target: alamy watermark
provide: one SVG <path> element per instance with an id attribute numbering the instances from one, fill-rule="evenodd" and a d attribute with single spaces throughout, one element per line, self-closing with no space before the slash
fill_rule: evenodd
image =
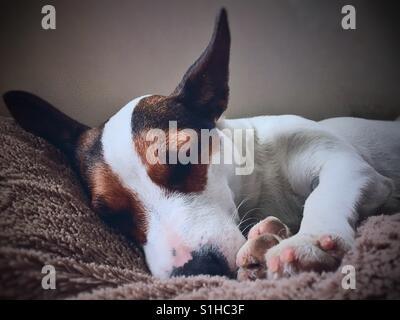
<path id="1" fill-rule="evenodd" d="M 44 265 L 41 271 L 42 274 L 45 274 L 42 279 L 41 284 L 42 288 L 45 290 L 55 290 L 56 288 L 56 270 L 54 266 L 52 265 Z"/>
<path id="2" fill-rule="evenodd" d="M 43 16 L 41 21 L 41 25 L 44 30 L 56 30 L 56 10 L 55 6 L 47 4 L 42 7 L 41 12 L 44 16 Z M 341 21 L 341 25 L 344 30 L 356 30 L 356 8 L 352 5 L 346 5 L 342 7 L 341 12 L 344 15 Z"/>
<path id="3" fill-rule="evenodd" d="M 355 30 L 356 28 L 356 10 L 354 6 L 350 5 L 346 5 L 342 7 L 341 13 L 346 15 L 342 18 L 341 24 L 343 29 L 346 30 Z"/>
<path id="4" fill-rule="evenodd" d="M 142 138 L 145 142 L 145 152 L 146 162 L 151 165 L 162 164 L 168 164 L 173 165 L 178 163 L 183 165 L 192 164 L 223 164 L 234 165 L 236 175 L 250 175 L 254 169 L 254 152 L 255 136 L 254 129 L 230 129 L 226 128 L 222 129 L 202 129 L 196 130 L 187 128 L 178 130 L 176 121 L 170 121 L 168 130 L 156 129 L 151 129 L 146 132 Z"/>
<path id="5" fill-rule="evenodd" d="M 343 274 L 344 274 L 341 284 L 341 285 L 344 290 L 348 290 L 350 289 L 355 290 L 356 288 L 356 270 L 354 266 L 352 265 L 346 265 L 342 267 L 341 272 Z"/>
<path id="6" fill-rule="evenodd" d="M 41 13 L 45 15 L 43 16 L 41 21 L 41 25 L 44 30 L 55 30 L 56 28 L 56 10 L 54 6 L 52 5 L 46 5 L 42 7 L 41 12 Z"/>

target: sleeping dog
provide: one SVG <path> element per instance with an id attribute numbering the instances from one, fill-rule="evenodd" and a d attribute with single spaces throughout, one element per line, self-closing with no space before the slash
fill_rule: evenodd
<path id="1" fill-rule="evenodd" d="M 162 278 L 174 276 L 203 274 L 232 276 L 252 253 L 239 249 L 247 242 L 238 225 L 252 215 L 243 215 L 258 210 L 264 219 L 249 231 L 249 242 L 268 233 L 281 238 L 270 246 L 255 246 L 258 251 L 252 256 L 263 256 L 268 275 L 275 278 L 289 276 L 305 270 L 330 270 L 337 267 L 343 254 L 353 245 L 355 228 L 362 218 L 382 212 L 389 213 L 400 209 L 400 122 L 373 121 L 354 118 L 337 118 L 316 122 L 292 115 L 268 116 L 231 120 L 222 119 L 221 115 L 227 107 L 229 91 L 228 80 L 230 45 L 230 35 L 226 11 L 221 9 L 210 43 L 200 57 L 188 70 L 180 83 L 169 96 L 147 95 L 134 99 L 99 127 L 90 128 L 68 117 L 40 98 L 22 91 L 12 91 L 5 94 L 4 99 L 13 117 L 26 130 L 47 140 L 62 150 L 69 158 L 90 195 L 92 208 L 108 222 L 133 239 L 143 248 L 147 263 L 153 275 Z M 177 135 L 167 134 L 167 140 L 174 140 L 178 150 L 187 140 L 184 129 L 200 132 L 203 128 L 215 130 L 218 141 L 223 141 L 235 151 L 239 143 L 226 134 L 226 130 L 253 129 L 254 141 L 244 140 L 253 154 L 254 170 L 248 175 L 236 175 L 235 163 L 161 163 L 149 161 L 146 155 L 149 145 L 145 134 L 154 129 L 167 132 L 171 120 L 177 122 Z M 211 147 L 209 158 L 217 157 L 222 149 Z M 164 141 L 161 147 L 167 152 L 171 145 Z M 289 230 L 296 233 L 289 237 Z"/>

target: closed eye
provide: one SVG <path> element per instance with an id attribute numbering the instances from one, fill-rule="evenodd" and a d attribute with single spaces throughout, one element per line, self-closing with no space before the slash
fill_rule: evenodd
<path id="1" fill-rule="evenodd" d="M 177 163 L 179 164 L 170 165 L 169 176 L 168 183 L 170 187 L 174 189 L 178 189 L 178 190 L 183 186 L 190 175 L 192 168 L 192 164 L 185 164 Z"/>

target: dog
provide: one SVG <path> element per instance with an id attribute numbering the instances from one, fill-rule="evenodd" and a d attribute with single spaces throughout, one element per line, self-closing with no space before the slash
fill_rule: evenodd
<path id="1" fill-rule="evenodd" d="M 267 116 L 230 120 L 220 117 L 227 108 L 229 92 L 228 80 L 229 74 L 230 34 L 226 10 L 222 9 L 217 18 L 212 38 L 203 53 L 188 70 L 176 88 L 169 96 L 147 95 L 134 99 L 99 127 L 90 128 L 70 118 L 37 96 L 21 91 L 9 91 L 3 97 L 15 121 L 26 130 L 47 140 L 64 152 L 77 172 L 90 196 L 92 208 L 105 220 L 124 234 L 134 239 L 143 249 L 147 265 L 154 276 L 161 278 L 206 274 L 233 277 L 238 267 L 242 265 L 243 252 L 239 252 L 247 240 L 238 225 L 246 220 L 243 208 L 258 209 L 263 220 L 249 231 L 249 241 L 263 235 L 267 231 L 277 235 L 286 225 L 295 235 L 285 237 L 260 253 L 264 257 L 269 276 L 277 278 L 290 276 L 306 270 L 330 270 L 337 267 L 343 255 L 353 245 L 356 225 L 365 217 L 383 212 L 390 213 L 400 209 L 400 122 L 367 120 L 355 118 L 335 118 L 317 122 L 293 115 Z M 248 175 L 235 175 L 236 164 L 192 163 L 153 163 L 145 156 L 150 143 L 146 139 L 146 133 L 153 129 L 168 131 L 170 121 L 176 121 L 178 137 L 167 135 L 167 140 L 175 140 L 178 150 L 182 144 L 180 132 L 188 128 L 195 132 L 205 129 L 215 130 L 218 138 L 225 141 L 234 150 L 239 147 L 235 141 L 227 136 L 224 130 L 250 129 L 254 130 L 254 145 L 249 146 L 254 155 L 254 170 Z M 221 150 L 211 147 L 210 158 L 218 156 Z M 164 142 L 162 146 L 166 151 L 171 144 Z"/>

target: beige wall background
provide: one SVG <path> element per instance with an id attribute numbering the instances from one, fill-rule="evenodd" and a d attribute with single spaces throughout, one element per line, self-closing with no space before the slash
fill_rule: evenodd
<path id="1" fill-rule="evenodd" d="M 28 90 L 45 98 L 69 115 L 89 125 L 97 125 L 108 118 L 132 98 L 149 93 L 170 94 L 188 67 L 198 57 L 210 38 L 216 13 L 222 5 L 228 9 L 232 35 L 231 68 L 231 97 L 227 116 L 232 117 L 266 114 L 299 114 L 313 119 L 356 114 L 370 117 L 389 118 L 400 113 L 400 62 L 398 11 L 395 2 L 383 1 L 287 0 L 267 1 L 245 0 L 217 1 L 160 0 L 146 1 L 124 0 L 50 0 L 44 1 L 0 0 L 0 7 L 0 93 L 13 89 Z M 357 9 L 357 31 L 346 31 L 341 28 L 341 6 L 351 3 Z M 55 5 L 57 12 L 57 29 L 52 31 L 41 30 L 41 7 L 46 4 Z M 3 101 L 0 101 L 0 114 L 7 114 Z"/>

